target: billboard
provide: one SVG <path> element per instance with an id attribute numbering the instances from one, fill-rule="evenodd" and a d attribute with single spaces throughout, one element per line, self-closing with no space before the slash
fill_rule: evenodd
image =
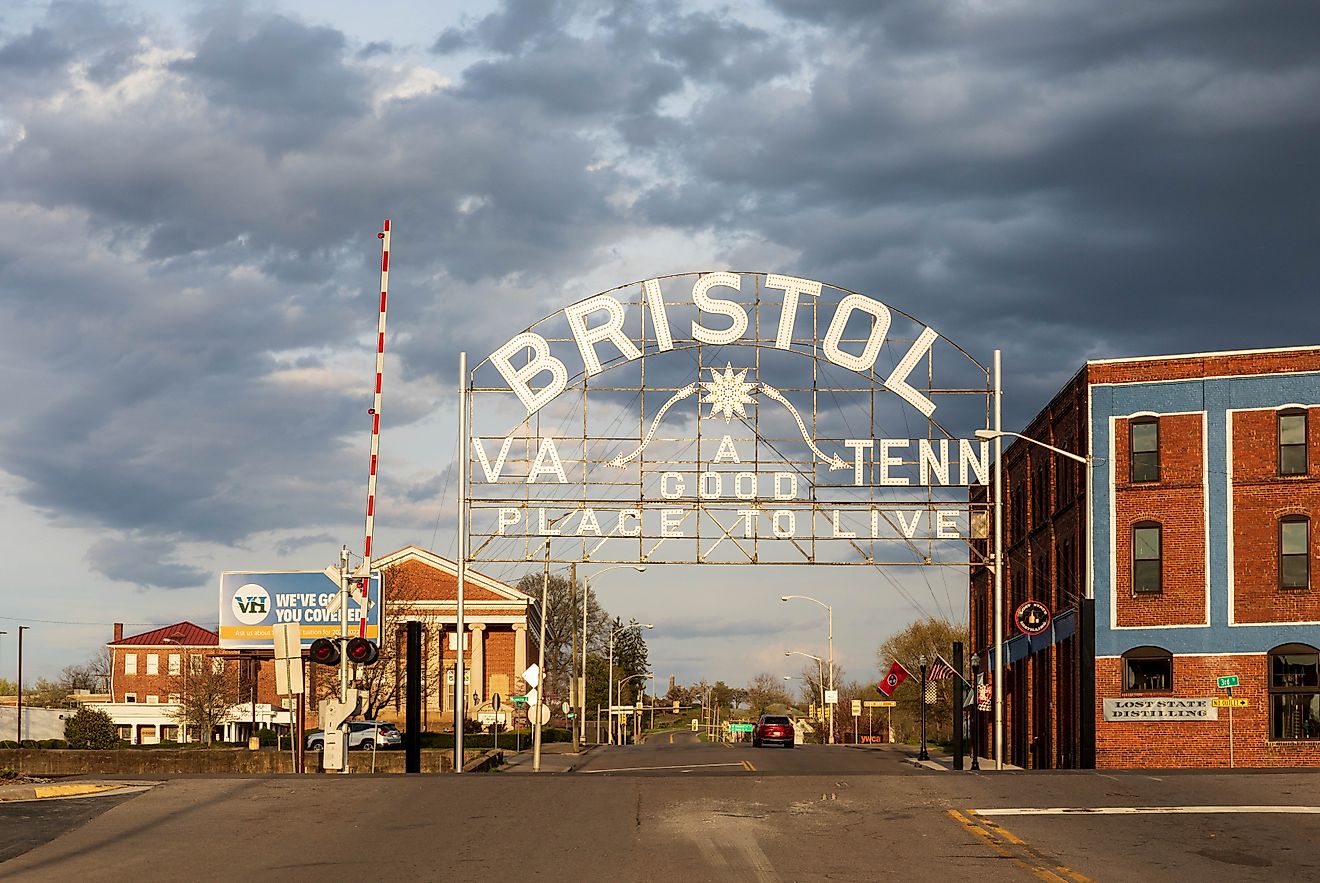
<path id="1" fill-rule="evenodd" d="M 318 637 L 337 637 L 340 633 L 338 594 L 338 581 L 323 571 L 294 571 L 272 572 L 228 571 L 221 574 L 219 590 L 219 646 L 231 649 L 273 650 L 272 625 L 296 621 L 300 626 L 301 641 L 304 649 Z M 380 641 L 380 573 L 375 571 L 371 577 L 369 596 L 372 603 L 368 615 L 365 636 L 376 643 Z M 357 636 L 363 611 L 358 601 L 350 599 L 348 606 L 349 636 Z"/>

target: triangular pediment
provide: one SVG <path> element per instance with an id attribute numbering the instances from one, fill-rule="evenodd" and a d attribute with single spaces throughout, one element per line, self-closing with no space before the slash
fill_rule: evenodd
<path id="1" fill-rule="evenodd" d="M 408 546 L 397 551 L 372 560 L 373 569 L 391 569 L 392 579 L 386 579 L 386 593 L 390 601 L 446 602 L 457 603 L 457 564 L 453 560 L 416 546 Z M 524 607 L 534 601 L 530 596 L 500 581 L 469 568 L 465 575 L 465 606 Z"/>

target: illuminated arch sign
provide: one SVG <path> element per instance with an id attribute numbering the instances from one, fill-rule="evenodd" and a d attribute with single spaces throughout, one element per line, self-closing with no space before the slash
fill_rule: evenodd
<path id="1" fill-rule="evenodd" d="M 986 425 L 992 394 L 989 372 L 967 353 L 912 316 L 868 296 L 795 276 L 711 271 L 645 280 L 582 299 L 508 339 L 465 376 L 468 476 L 463 498 L 473 562 L 529 560 L 675 563 L 968 564 L 967 538 L 985 534 L 985 505 L 969 505 L 967 488 L 990 481 L 991 447 L 950 428 Z"/>

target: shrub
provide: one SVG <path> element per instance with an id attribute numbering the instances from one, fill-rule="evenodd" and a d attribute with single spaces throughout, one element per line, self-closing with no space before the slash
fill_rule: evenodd
<path id="1" fill-rule="evenodd" d="M 38 746 L 43 749 L 63 749 L 68 747 L 66 740 L 60 739 L 46 739 L 38 741 Z"/>
<path id="2" fill-rule="evenodd" d="M 262 728 L 257 731 L 259 742 L 262 747 L 276 746 L 278 741 L 277 735 L 274 730 L 267 728 Z"/>
<path id="3" fill-rule="evenodd" d="M 103 711 L 85 706 L 65 721 L 65 736 L 68 747 L 82 749 L 111 749 L 117 747 L 119 741 L 116 728 L 110 717 Z"/>

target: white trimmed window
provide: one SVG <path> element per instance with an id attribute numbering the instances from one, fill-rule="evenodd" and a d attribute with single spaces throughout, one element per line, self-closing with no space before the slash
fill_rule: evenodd
<path id="1" fill-rule="evenodd" d="M 124 673 L 127 675 L 137 675 L 137 664 L 138 658 L 136 653 L 126 653 L 124 657 Z"/>
<path id="2" fill-rule="evenodd" d="M 168 655 L 168 674 L 174 676 L 180 675 L 182 671 L 182 660 L 180 654 L 172 653 Z"/>
<path id="3" fill-rule="evenodd" d="M 150 676 L 159 674 L 159 654 L 146 654 L 146 674 Z"/>
<path id="4" fill-rule="evenodd" d="M 125 699 L 123 700 L 127 703 L 137 703 L 137 697 L 136 693 L 129 692 L 125 694 Z"/>
<path id="5" fill-rule="evenodd" d="M 216 658 L 212 660 L 212 672 L 215 674 L 222 674 L 225 666 L 224 660 L 220 658 Z"/>
<path id="6" fill-rule="evenodd" d="M 146 699 L 146 704 L 159 704 L 159 695 L 148 695 L 144 698 Z"/>

